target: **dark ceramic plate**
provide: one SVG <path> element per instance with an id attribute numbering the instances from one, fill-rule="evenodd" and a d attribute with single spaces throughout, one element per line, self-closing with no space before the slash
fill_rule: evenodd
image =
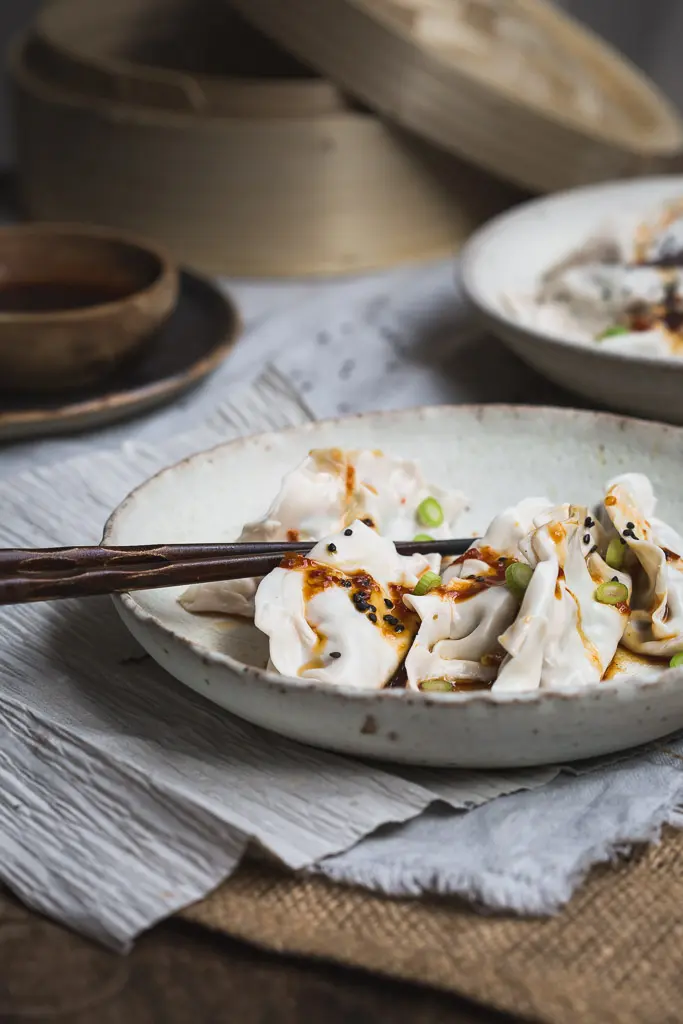
<path id="1" fill-rule="evenodd" d="M 196 384 L 217 368 L 235 343 L 240 329 L 239 315 L 234 305 L 211 282 L 184 270 L 180 277 L 180 291 L 177 307 L 165 326 L 148 342 L 140 354 L 105 380 L 86 389 L 59 395 L 0 394 L 0 441 L 33 436 L 75 431 L 108 424 L 164 403 Z"/>

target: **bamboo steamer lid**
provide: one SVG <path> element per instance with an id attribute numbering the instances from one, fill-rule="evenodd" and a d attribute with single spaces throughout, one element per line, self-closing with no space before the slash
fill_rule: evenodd
<path id="1" fill-rule="evenodd" d="M 38 15 L 32 27 L 36 42 L 42 49 L 41 58 L 51 77 L 72 89 L 100 98 L 170 110 L 229 116 L 307 116 L 346 109 L 348 105 L 340 89 L 307 68 L 252 27 L 222 0 L 112 0 L 101 4 L 86 0 L 53 0 Z"/>
<path id="2" fill-rule="evenodd" d="M 9 64 L 14 87 L 19 176 L 23 202 L 30 217 L 48 220 L 75 220 L 129 229 L 159 240 L 182 262 L 213 274 L 266 277 L 348 273 L 441 256 L 459 247 L 481 222 L 513 201 L 517 194 L 481 172 L 364 113 L 348 110 L 307 117 L 218 117 L 112 101 L 80 93 L 55 81 L 42 62 L 43 50 L 29 38 L 14 45 Z"/>
<path id="3" fill-rule="evenodd" d="M 388 118 L 455 154 L 530 189 L 546 191 L 612 178 L 668 169 L 668 161 L 680 155 L 683 145 L 683 126 L 674 108 L 649 80 L 604 42 L 545 0 L 286 0 L 229 0 L 260 30 Z"/>

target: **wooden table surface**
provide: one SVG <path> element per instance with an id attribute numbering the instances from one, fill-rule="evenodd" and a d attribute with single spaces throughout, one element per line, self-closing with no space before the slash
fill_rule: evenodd
<path id="1" fill-rule="evenodd" d="M 512 1018 L 481 1009 L 453 996 L 379 978 L 339 967 L 268 954 L 176 920 L 162 924 L 140 939 L 130 956 L 116 956 L 25 909 L 9 895 L 0 892 L 0 1021 L 65 1022 L 72 1024 L 219 1024 L 369 1024 L 504 1024 Z"/>

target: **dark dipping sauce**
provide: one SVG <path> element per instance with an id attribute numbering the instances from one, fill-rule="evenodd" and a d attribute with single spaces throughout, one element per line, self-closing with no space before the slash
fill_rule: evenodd
<path id="1" fill-rule="evenodd" d="M 0 283 L 0 313 L 43 313 L 71 311 L 116 302 L 132 294 L 136 290 L 132 285 L 105 281 L 52 280 L 50 281 L 29 281 Z"/>

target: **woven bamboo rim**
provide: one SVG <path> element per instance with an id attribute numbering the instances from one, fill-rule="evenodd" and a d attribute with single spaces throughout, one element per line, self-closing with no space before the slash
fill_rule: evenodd
<path id="1" fill-rule="evenodd" d="M 683 126 L 673 107 L 644 75 L 586 29 L 543 0 L 287 0 L 230 0 L 260 30 L 392 120 L 460 156 L 531 189 L 545 191 L 597 181 L 667 169 L 667 160 L 680 154 L 683 144 Z M 536 74 L 532 84 L 538 95 L 522 91 L 502 74 L 515 54 L 520 56 L 519 74 Z M 603 106 L 600 118 L 573 106 L 572 90 L 590 78 L 594 91 L 581 97 L 584 108 L 592 99 Z M 491 42 L 495 32 L 513 30 L 536 42 L 525 51 L 521 42 L 498 48 Z M 538 91 L 547 87 L 551 94 L 543 99 Z"/>
<path id="2" fill-rule="evenodd" d="M 48 220 L 76 220 L 132 230 L 162 242 L 179 261 L 212 274 L 270 277 L 348 273 L 440 257 L 458 248 L 481 222 L 513 201 L 517 194 L 475 169 L 387 126 L 374 117 L 349 111 L 309 118 L 256 119 L 200 117 L 90 98 L 53 83 L 40 65 L 40 55 L 27 40 L 19 42 L 10 53 L 10 71 L 14 85 L 20 184 L 24 205 L 30 217 Z"/>
<path id="3" fill-rule="evenodd" d="M 70 89 L 111 101 L 200 114 L 260 117 L 311 116 L 345 109 L 348 105 L 338 88 L 306 68 L 251 27 L 222 0 L 112 0 L 106 3 L 94 3 L 89 0 L 52 0 L 36 17 L 32 30 L 43 50 L 42 61 L 53 79 Z"/>

